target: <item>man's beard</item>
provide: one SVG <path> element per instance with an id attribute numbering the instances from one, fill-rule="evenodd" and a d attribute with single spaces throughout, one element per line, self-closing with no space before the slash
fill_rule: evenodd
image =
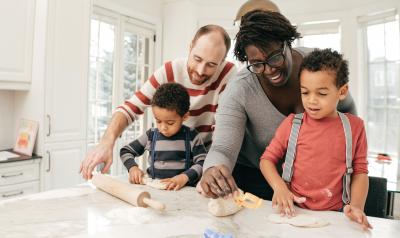
<path id="1" fill-rule="evenodd" d="M 200 85 L 207 81 L 212 77 L 208 75 L 199 75 L 196 71 L 192 70 L 189 67 L 189 75 L 190 79 L 193 84 Z"/>

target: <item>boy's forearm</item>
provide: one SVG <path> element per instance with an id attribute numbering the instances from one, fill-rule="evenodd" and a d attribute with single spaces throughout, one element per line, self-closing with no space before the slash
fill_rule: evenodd
<path id="1" fill-rule="evenodd" d="M 356 174 L 352 176 L 351 185 L 351 200 L 350 204 L 362 210 L 364 210 L 365 203 L 368 192 L 369 183 L 368 176 L 367 174 Z"/>
<path id="2" fill-rule="evenodd" d="M 127 119 L 126 118 L 124 114 L 120 112 L 116 112 L 113 116 L 101 140 L 101 142 L 114 145 L 114 144 L 116 140 L 121 134 L 128 125 Z"/>
<path id="3" fill-rule="evenodd" d="M 274 191 L 278 188 L 280 188 L 287 185 L 285 183 L 278 173 L 275 165 L 271 161 L 264 159 L 260 161 L 260 169 L 267 181 L 273 189 Z"/>
<path id="4" fill-rule="evenodd" d="M 187 176 L 188 178 L 188 183 L 192 183 L 199 180 L 200 177 L 198 173 L 195 169 L 191 168 L 187 170 L 182 173 L 183 174 Z"/>

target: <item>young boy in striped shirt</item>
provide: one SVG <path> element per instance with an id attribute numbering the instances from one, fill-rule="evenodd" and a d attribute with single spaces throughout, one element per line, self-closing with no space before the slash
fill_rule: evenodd
<path id="1" fill-rule="evenodd" d="M 121 149 L 120 156 L 122 161 L 129 172 L 129 179 L 131 183 L 141 184 L 144 172 L 138 168 L 135 158 L 143 154 L 146 149 L 150 152 L 149 161 L 150 166 L 146 171 L 153 179 L 157 178 L 166 184 L 167 190 L 177 190 L 183 187 L 187 184 L 193 186 L 200 179 L 202 172 L 202 168 L 206 154 L 206 149 L 201 138 L 196 130 L 182 124 L 189 116 L 189 111 L 190 101 L 188 92 L 182 85 L 175 83 L 168 83 L 160 86 L 155 93 L 151 103 L 152 109 L 156 122 L 157 128 L 151 128 L 144 134 Z"/>

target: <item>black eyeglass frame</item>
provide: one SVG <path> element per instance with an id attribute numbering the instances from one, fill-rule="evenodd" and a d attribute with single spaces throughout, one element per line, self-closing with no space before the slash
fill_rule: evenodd
<path id="1" fill-rule="evenodd" d="M 272 68 L 276 68 L 282 66 L 284 63 L 286 59 L 285 54 L 286 49 L 287 45 L 286 42 L 287 41 L 283 42 L 283 47 L 281 51 L 280 52 L 273 55 L 266 60 L 267 61 L 258 62 L 251 64 L 246 67 L 251 73 L 258 74 L 262 74 L 265 70 L 265 65 L 267 65 Z M 275 57 L 279 55 L 281 55 L 283 59 L 282 61 L 283 62 L 278 65 L 271 65 L 269 61 L 270 61 L 270 59 Z M 263 68 L 261 72 L 254 72 L 250 69 L 256 65 L 260 65 L 261 63 L 263 66 Z"/>

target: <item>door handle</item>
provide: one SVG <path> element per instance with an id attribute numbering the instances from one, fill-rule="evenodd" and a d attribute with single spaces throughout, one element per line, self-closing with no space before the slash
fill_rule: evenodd
<path id="1" fill-rule="evenodd" d="M 23 174 L 23 172 L 21 172 L 17 174 L 5 175 L 1 175 L 2 178 L 7 178 L 11 177 L 22 176 Z"/>
<path id="2" fill-rule="evenodd" d="M 25 192 L 21 191 L 19 192 L 8 194 L 3 194 L 2 197 L 5 198 L 16 196 L 21 195 Z"/>
<path id="3" fill-rule="evenodd" d="M 51 118 L 49 114 L 46 115 L 48 119 L 48 131 L 46 135 L 47 136 L 49 137 L 51 133 Z"/>
<path id="4" fill-rule="evenodd" d="M 51 168 L 51 156 L 49 151 L 46 151 L 46 152 L 48 156 L 48 169 L 47 167 L 46 172 L 50 172 Z"/>

